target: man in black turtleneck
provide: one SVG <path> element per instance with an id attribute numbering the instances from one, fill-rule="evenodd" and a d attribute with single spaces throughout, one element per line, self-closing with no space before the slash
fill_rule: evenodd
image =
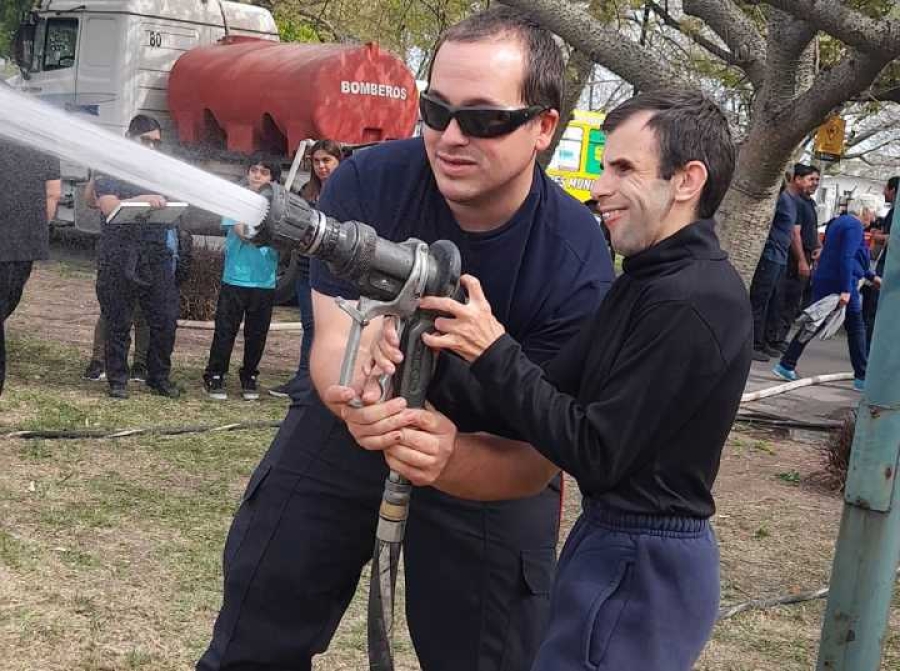
<path id="1" fill-rule="evenodd" d="M 550 626 L 531 671 L 594 668 L 689 671 L 711 634 L 719 603 L 719 562 L 717 544 L 707 521 L 714 511 L 712 488 L 724 444 L 737 411 L 750 366 L 752 341 L 751 309 L 745 287 L 720 248 L 711 218 L 730 184 L 735 154 L 726 119 L 714 103 L 693 92 L 648 92 L 626 102 L 607 116 L 604 171 L 592 190 L 616 247 L 625 257 L 622 276 L 615 282 L 593 319 L 543 369 L 530 361 L 494 317 L 476 278 L 464 277 L 470 300 L 466 306 L 447 299 L 423 299 L 421 306 L 451 315 L 437 320 L 437 333 L 424 338 L 430 347 L 450 350 L 466 360 L 485 391 L 482 412 L 502 421 L 525 443 L 473 449 L 455 443 L 456 427 L 436 411 L 404 409 L 403 399 L 346 410 L 343 414 L 360 446 L 384 451 L 389 466 L 419 485 L 431 485 L 457 496 L 483 500 L 514 498 L 536 493 L 561 469 L 576 477 L 584 498 L 584 511 L 567 539 L 553 589 Z M 386 331 L 373 353 L 377 368 L 390 373 L 398 360 L 396 333 Z M 334 386 L 326 393 L 334 403 L 353 399 L 354 390 Z M 435 384 L 453 384 L 451 379 L 438 375 Z M 363 401 L 373 401 L 373 389 L 366 389 Z"/>

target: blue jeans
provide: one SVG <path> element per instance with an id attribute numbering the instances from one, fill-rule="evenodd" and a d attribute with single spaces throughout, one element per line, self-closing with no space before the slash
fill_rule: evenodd
<path id="1" fill-rule="evenodd" d="M 866 329 L 861 310 L 853 310 L 847 309 L 844 325 L 847 336 L 848 349 L 855 378 L 862 380 L 866 378 L 867 358 Z M 800 342 L 797 336 L 795 336 L 781 360 L 781 365 L 790 370 L 794 370 L 800 357 L 805 349 L 807 343 Z"/>
<path id="2" fill-rule="evenodd" d="M 753 326 L 754 348 L 762 351 L 768 342 L 774 342 L 778 341 L 780 307 L 778 298 L 779 286 L 786 270 L 786 264 L 777 263 L 763 257 L 757 265 L 750 288 L 750 297 L 753 319 Z"/>
<path id="3" fill-rule="evenodd" d="M 867 351 L 870 349 L 874 328 L 880 291 L 873 286 L 865 286 L 861 289 L 862 301 L 862 314 L 866 329 Z"/>

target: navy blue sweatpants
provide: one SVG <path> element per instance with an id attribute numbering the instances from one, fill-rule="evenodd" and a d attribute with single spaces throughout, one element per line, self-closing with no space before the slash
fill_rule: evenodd
<path id="1" fill-rule="evenodd" d="M 716 619 L 719 602 L 719 555 L 716 540 L 706 520 L 620 514 L 586 499 L 583 512 L 569 536 L 561 556 L 551 598 L 551 618 L 548 631 L 531 671 L 690 671 L 709 638 Z"/>

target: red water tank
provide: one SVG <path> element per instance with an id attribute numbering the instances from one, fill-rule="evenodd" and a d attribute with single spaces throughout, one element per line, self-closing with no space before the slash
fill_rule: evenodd
<path id="1" fill-rule="evenodd" d="M 187 144 L 206 144 L 244 153 L 261 150 L 291 155 L 304 138 L 329 138 L 345 143 L 360 143 L 408 137 L 412 133 L 417 117 L 417 92 L 414 78 L 403 62 L 372 43 L 363 45 L 278 43 L 252 38 L 233 37 L 214 45 L 193 49 L 180 57 L 171 71 L 168 90 L 168 104 L 181 142 Z"/>

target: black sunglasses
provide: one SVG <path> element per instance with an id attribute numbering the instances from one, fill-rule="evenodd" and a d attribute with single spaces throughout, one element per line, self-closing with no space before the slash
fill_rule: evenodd
<path id="1" fill-rule="evenodd" d="M 507 109 L 475 106 L 467 107 L 459 107 L 453 106 L 432 97 L 426 93 L 421 93 L 419 103 L 421 119 L 428 127 L 438 131 L 444 131 L 452 119 L 456 120 L 462 132 L 468 136 L 480 138 L 490 138 L 509 134 L 548 109 L 544 106 L 534 106 L 518 109 Z"/>
<path id="2" fill-rule="evenodd" d="M 149 138 L 140 135 L 139 140 L 142 145 L 149 148 L 154 149 L 158 148 L 161 144 L 161 139 Z"/>

